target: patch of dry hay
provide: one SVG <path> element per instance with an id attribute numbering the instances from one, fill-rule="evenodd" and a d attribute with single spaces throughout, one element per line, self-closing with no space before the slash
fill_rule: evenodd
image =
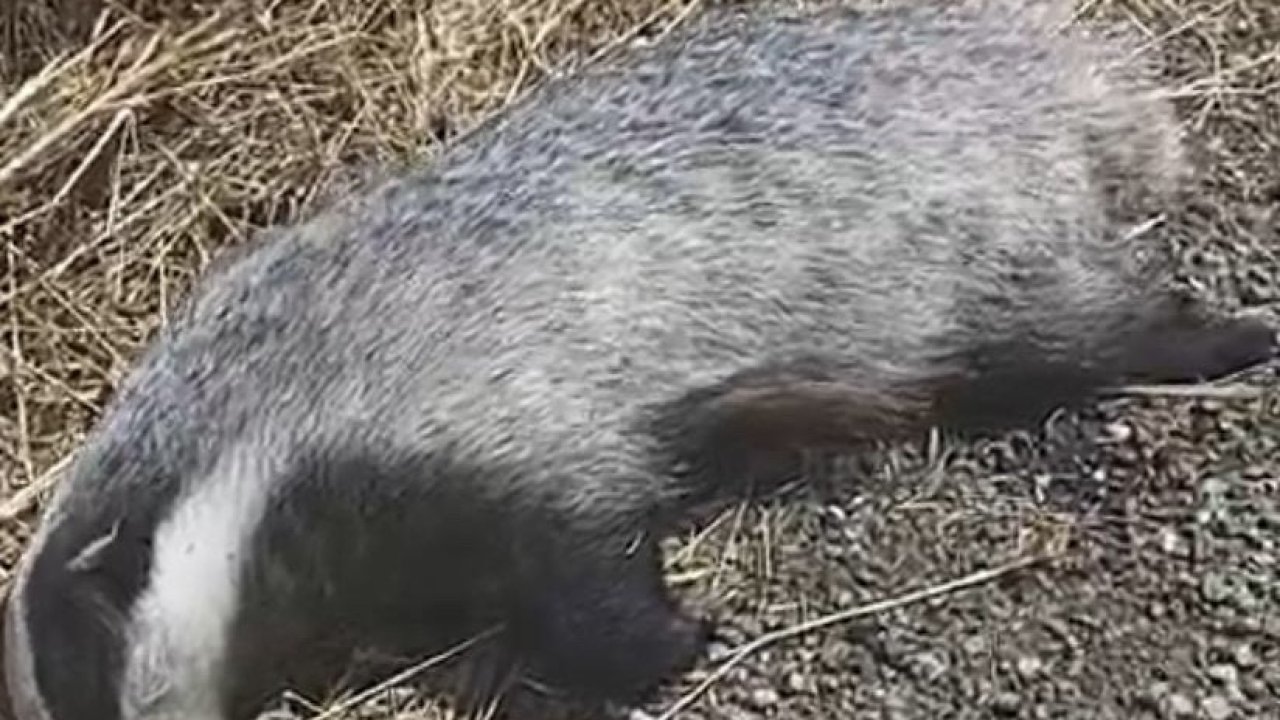
<path id="1" fill-rule="evenodd" d="M 291 220 L 358 178 L 363 169 L 383 169 L 430 156 L 434 138 L 461 132 L 556 66 L 584 57 L 636 33 L 678 18 L 697 0 L 265 0 L 189 3 L 154 0 L 14 0 L 0 4 L 0 480 L 0 567 L 9 568 L 29 534 L 33 514 L 60 464 L 95 418 L 132 359 L 191 280 L 220 248 L 244 242 L 264 225 Z M 1204 37 L 1204 50 L 1186 59 L 1195 81 L 1182 89 L 1193 118 L 1219 110 L 1224 98 L 1245 111 L 1236 124 L 1254 136 L 1232 135 L 1241 146 L 1221 148 L 1215 160 L 1226 177 L 1270 176 L 1257 170 L 1264 163 L 1278 163 L 1280 47 L 1225 48 L 1215 43 L 1230 31 L 1201 31 L 1229 5 L 1257 4 L 1258 10 L 1232 14 L 1275 23 L 1272 0 L 1130 0 L 1106 2 L 1081 2 L 1133 23 Z M 1259 203 L 1280 189 L 1258 187 Z"/>
<path id="2" fill-rule="evenodd" d="M 140 1 L 59 0 L 52 3 L 6 3 L 0 21 L 0 302 L 4 341 L 0 364 L 0 471 L 6 496 L 34 483 L 74 446 L 140 348 L 190 281 L 220 247 L 244 242 L 260 226 L 292 219 L 367 168 L 386 168 L 430 153 L 434 138 L 463 130 L 548 70 L 615 43 L 640 27 L 678 16 L 688 0 L 288 0 L 188 5 Z M 0 510 L 6 519 L 31 509 L 24 501 Z M 10 560 L 17 543 L 9 537 L 4 548 Z"/>

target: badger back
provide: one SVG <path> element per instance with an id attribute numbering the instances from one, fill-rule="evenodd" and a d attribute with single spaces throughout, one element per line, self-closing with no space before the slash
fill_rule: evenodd
<path id="1" fill-rule="evenodd" d="M 24 720 L 114 720 L 115 716 L 219 718 L 227 650 L 249 540 L 299 448 L 352 447 L 446 450 L 467 466 L 517 468 L 519 472 L 477 473 L 461 493 L 573 509 L 597 527 L 613 527 L 614 516 L 642 515 L 675 481 L 654 473 L 643 423 L 651 409 L 777 358 L 837 357 L 845 384 L 903 404 L 894 387 L 954 371 L 954 358 L 977 346 L 1030 336 L 1079 360 L 1154 296 L 1105 192 L 1127 174 L 1164 187 L 1180 167 L 1167 110 L 1132 65 L 1109 66 L 1117 51 L 1073 33 L 1056 36 L 1036 13 L 912 4 L 881 14 L 711 11 L 662 43 L 544 86 L 423 170 L 274 236 L 209 278 L 135 372 L 63 485 L 20 572 L 7 618 L 10 692 L 28 698 Z"/>

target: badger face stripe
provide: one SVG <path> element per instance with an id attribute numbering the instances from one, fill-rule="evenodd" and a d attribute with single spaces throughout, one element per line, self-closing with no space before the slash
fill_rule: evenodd
<path id="1" fill-rule="evenodd" d="M 245 554 L 270 497 L 269 472 L 266 462 L 244 447 L 228 452 L 209 476 L 194 485 L 195 490 L 181 499 L 156 531 L 149 582 L 135 605 L 127 629 L 127 650 L 118 694 L 122 719 L 185 718 L 192 720 L 216 720 L 224 716 L 224 661 L 240 598 L 241 573 L 245 563 Z"/>

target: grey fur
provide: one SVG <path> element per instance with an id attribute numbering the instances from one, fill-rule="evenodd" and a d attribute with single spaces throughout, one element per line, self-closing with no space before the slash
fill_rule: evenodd
<path id="1" fill-rule="evenodd" d="M 866 14 L 710 11 L 671 38 L 541 89 L 421 171 L 288 229 L 209 276 L 131 375 L 60 491 L 26 566 L 54 550 L 69 559 L 105 536 L 112 545 L 91 554 L 136 584 L 155 528 L 205 483 L 242 482 L 268 506 L 242 519 L 254 536 L 256 579 L 243 581 L 240 623 L 258 612 L 264 628 L 289 613 L 255 609 L 275 603 L 302 618 L 330 617 L 358 595 L 388 591 L 352 585 L 342 563 L 324 564 L 324 584 L 290 561 L 326 527 L 304 524 L 313 509 L 347 513 L 352 543 L 379 543 L 393 505 L 427 536 L 463 515 L 495 522 L 456 530 L 510 551 L 493 571 L 529 566 L 565 572 L 572 580 L 513 581 L 497 595 L 527 592 L 554 608 L 583 582 L 589 599 L 637 533 L 659 534 L 690 498 L 732 482 L 768 451 L 899 436 L 943 421 L 966 428 L 964 400 L 947 416 L 947 398 L 1009 378 L 1075 376 L 1062 392 L 1010 407 L 1011 416 L 1084 399 L 1099 385 L 1141 373 L 1160 328 L 1180 328 L 1162 275 L 1124 231 L 1177 189 L 1184 167 L 1172 113 L 1125 42 L 1049 32 L 1054 6 L 1030 1 L 945 10 L 933 3 Z M 647 628 L 648 600 L 623 598 L 582 631 L 605 629 L 601 646 L 564 639 L 584 665 L 620 663 Z M 1204 373 L 1232 371 L 1272 352 L 1269 330 L 1209 319 L 1187 331 L 1205 343 Z M 694 629 L 659 613 L 673 628 L 633 654 L 635 675 L 598 693 L 625 701 L 682 666 Z M 437 574 L 441 585 L 460 581 L 456 568 L 414 565 L 431 550 L 408 541 L 379 554 L 379 572 Z M 39 697 L 29 668 L 11 659 L 30 649 L 9 644 L 10 686 Z M 138 643 L 134 586 L 110 627 Z M 312 482 L 331 461 L 354 463 L 345 491 Z M 231 453 L 250 453 L 260 469 L 229 474 L 218 469 Z M 70 588 L 84 571 L 66 567 L 47 587 Z M 313 528 L 269 540 L 271 522 Z M 209 688 L 173 687 L 174 708 Z M 338 507 L 355 496 L 377 512 Z M 236 676 L 234 663 L 219 665 L 213 676 Z M 26 629 L 25 615 L 9 615 L 10 628 Z"/>

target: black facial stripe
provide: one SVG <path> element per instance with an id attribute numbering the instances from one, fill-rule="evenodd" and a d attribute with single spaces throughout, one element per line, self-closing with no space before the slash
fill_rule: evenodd
<path id="1" fill-rule="evenodd" d="M 50 534 L 31 566 L 25 596 L 24 617 L 33 653 L 35 684 L 53 720 L 120 720 L 119 689 L 126 656 L 124 633 L 132 606 L 146 584 L 152 561 L 151 540 L 167 498 L 155 496 L 145 498 L 155 504 L 144 510 L 132 508 L 133 515 L 126 515 L 122 505 L 109 501 L 97 506 L 78 505 L 79 512 L 68 513 Z M 92 561 L 82 568 L 74 562 L 90 544 L 109 536 L 110 540 L 93 554 Z"/>
<path id="2" fill-rule="evenodd" d="M 507 594 L 505 583 L 516 570 L 508 564 L 519 502 L 486 502 L 480 471 L 452 461 L 444 451 L 430 457 L 409 456 L 380 448 L 300 450 L 256 532 L 242 580 L 238 614 L 231 635 L 225 693 L 238 718 L 262 711 L 260 704 L 285 688 L 321 694 L 351 668 L 346 665 L 356 647 L 369 648 L 394 656 L 420 657 L 445 650 L 487 627 Z"/>

